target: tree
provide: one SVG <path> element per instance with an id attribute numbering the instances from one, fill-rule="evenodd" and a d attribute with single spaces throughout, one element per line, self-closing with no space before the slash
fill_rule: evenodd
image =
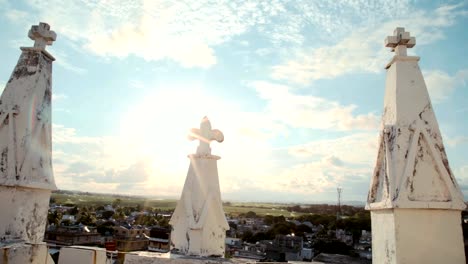
<path id="1" fill-rule="evenodd" d="M 124 214 L 123 210 L 120 209 L 122 208 L 119 208 L 114 215 L 114 218 L 117 220 L 124 220 L 126 217 L 125 212 Z"/>
<path id="2" fill-rule="evenodd" d="M 274 222 L 274 217 L 271 215 L 265 215 L 263 220 L 266 225 L 272 225 Z"/>
<path id="3" fill-rule="evenodd" d="M 303 236 L 305 232 L 306 233 L 312 233 L 312 229 L 308 226 L 303 224 L 299 224 L 301 225 L 298 225 L 296 229 L 296 233 L 294 233 L 298 236 Z"/>
<path id="4" fill-rule="evenodd" d="M 317 251 L 317 255 L 319 253 L 340 254 L 347 255 L 350 253 L 351 247 L 340 241 L 335 240 L 329 241 L 321 240 L 317 240 L 313 245 L 314 250 Z"/>
<path id="5" fill-rule="evenodd" d="M 280 216 L 273 217 L 273 223 L 281 223 L 286 222 L 286 218 L 282 215 L 278 215 Z"/>
<path id="6" fill-rule="evenodd" d="M 112 228 L 116 225 L 111 222 L 105 222 L 102 224 L 97 226 L 97 232 L 98 232 L 102 235 L 113 235 L 114 229 L 115 228 Z"/>
<path id="7" fill-rule="evenodd" d="M 244 231 L 241 237 L 243 241 L 251 241 L 251 239 L 253 235 L 253 234 L 250 230 L 246 230 L 245 233 Z"/>
<path id="8" fill-rule="evenodd" d="M 170 223 L 169 225 L 169 220 L 167 218 L 163 217 L 162 217 L 160 218 L 159 218 L 157 222 L 160 227 L 165 228 L 171 228 Z"/>
<path id="9" fill-rule="evenodd" d="M 112 204 L 112 207 L 115 208 L 119 207 L 120 206 L 122 201 L 120 200 L 122 199 L 118 198 L 114 200 Z"/>
<path id="10" fill-rule="evenodd" d="M 135 220 L 135 224 L 139 225 L 148 226 L 152 226 L 157 224 L 158 223 L 155 217 L 148 215 L 138 215 Z"/>
<path id="11" fill-rule="evenodd" d="M 61 225 L 66 226 L 70 226 L 71 224 L 71 220 L 67 219 L 63 220 L 60 222 Z"/>
<path id="12" fill-rule="evenodd" d="M 246 213 L 245 216 L 247 218 L 257 218 L 257 214 L 255 212 L 251 211 L 250 211 Z"/>
<path id="13" fill-rule="evenodd" d="M 108 219 L 112 217 L 114 214 L 114 212 L 112 211 L 104 211 L 102 214 L 102 218 L 104 219 Z"/>
<path id="14" fill-rule="evenodd" d="M 286 222 L 286 218 L 282 215 L 278 216 L 267 215 L 263 217 L 265 218 L 263 219 L 265 224 L 270 225 L 283 222 Z"/>
<path id="15" fill-rule="evenodd" d="M 79 210 L 77 206 L 75 206 L 69 210 L 68 213 L 71 215 L 77 215 L 79 211 Z"/>
<path id="16" fill-rule="evenodd" d="M 236 223 L 230 222 L 228 222 L 229 225 L 231 229 L 237 229 L 237 227 L 238 227 Z"/>
<path id="17" fill-rule="evenodd" d="M 86 211 L 82 212 L 81 211 L 78 221 L 79 222 L 84 225 L 88 225 L 93 226 L 96 224 L 96 220 L 95 216 L 90 213 Z"/>
<path id="18" fill-rule="evenodd" d="M 281 222 L 274 224 L 272 228 L 268 231 L 269 235 L 274 237 L 279 234 L 284 235 L 286 235 L 297 232 L 296 231 L 296 226 L 294 223 L 286 222 Z"/>
<path id="19" fill-rule="evenodd" d="M 49 210 L 48 215 L 48 223 L 49 225 L 54 224 L 56 226 L 58 226 L 60 223 L 61 218 L 62 220 L 62 213 L 61 213 L 58 211 L 50 212 Z"/>
<path id="20" fill-rule="evenodd" d="M 263 240 L 271 240 L 275 238 L 272 234 L 267 232 L 268 233 L 262 232 L 257 232 L 252 236 L 248 242 L 254 243 L 255 242 Z"/>

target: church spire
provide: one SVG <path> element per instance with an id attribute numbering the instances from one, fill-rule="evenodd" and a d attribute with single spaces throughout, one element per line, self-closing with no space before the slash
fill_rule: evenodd
<path id="1" fill-rule="evenodd" d="M 387 66 L 386 86 L 379 147 L 377 159 L 371 182 L 366 208 L 371 211 L 373 263 L 465 263 L 465 259 L 461 226 L 461 211 L 466 207 L 459 187 L 449 165 L 438 124 L 422 74 L 418 64 L 419 57 L 407 56 L 406 49 L 414 46 L 416 42 L 404 28 L 397 28 L 392 36 L 386 38 L 385 45 L 394 51 L 395 55 Z"/>

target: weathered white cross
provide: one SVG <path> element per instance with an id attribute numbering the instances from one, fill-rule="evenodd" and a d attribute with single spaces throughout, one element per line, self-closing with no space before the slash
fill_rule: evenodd
<path id="1" fill-rule="evenodd" d="M 395 52 L 397 56 L 407 56 L 407 48 L 411 48 L 415 46 L 416 42 L 414 37 L 410 37 L 410 33 L 409 32 L 405 32 L 405 29 L 401 27 L 397 27 L 394 31 L 394 35 L 392 36 L 388 36 L 385 40 L 385 45 L 386 47 L 390 47 Z"/>
<path id="2" fill-rule="evenodd" d="M 195 128 L 191 129 L 189 136 L 189 140 L 194 140 L 198 139 L 200 142 L 199 146 L 197 149 L 197 154 L 206 155 L 211 154 L 211 150 L 209 145 L 212 140 L 215 140 L 219 142 L 223 142 L 224 138 L 223 134 L 220 130 L 214 129 L 212 130 L 210 120 L 205 116 L 202 120 L 200 125 L 200 129 Z"/>
<path id="3" fill-rule="evenodd" d="M 45 50 L 46 45 L 52 45 L 53 41 L 57 40 L 56 39 L 56 34 L 55 32 L 50 30 L 50 26 L 46 23 L 40 22 L 39 25 L 33 25 L 29 31 L 28 33 L 28 37 L 33 40 L 35 41 L 34 46 L 35 48 L 39 48 L 40 49 Z"/>

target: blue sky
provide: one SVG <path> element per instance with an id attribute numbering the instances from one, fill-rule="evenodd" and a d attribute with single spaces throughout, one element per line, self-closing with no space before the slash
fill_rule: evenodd
<path id="1" fill-rule="evenodd" d="M 187 141 L 188 129 L 198 126 L 203 116 L 208 115 L 214 127 L 224 132 L 225 142 L 212 144 L 213 153 L 223 157 L 218 163 L 222 195 L 225 200 L 302 202 L 335 201 L 337 185 L 343 187 L 343 200 L 365 201 L 376 157 L 380 118 L 383 106 L 385 65 L 393 55 L 382 42 L 398 26 L 405 27 L 416 39 L 416 45 L 409 54 L 421 56 L 420 63 L 437 116 L 452 169 L 466 197 L 468 193 L 468 87 L 468 64 L 466 52 L 468 45 L 468 1 L 462 1 L 220 1 L 118 1 L 76 0 L 72 1 L 0 0 L 0 27 L 2 58 L 0 69 L 0 88 L 5 85 L 20 55 L 19 47 L 33 45 L 26 35 L 30 27 L 40 21 L 49 23 L 59 37 L 47 50 L 55 56 L 53 79 L 53 162 L 56 184 L 62 189 L 172 197 L 179 197 L 189 164 L 187 154 L 195 152 L 197 143 Z"/>

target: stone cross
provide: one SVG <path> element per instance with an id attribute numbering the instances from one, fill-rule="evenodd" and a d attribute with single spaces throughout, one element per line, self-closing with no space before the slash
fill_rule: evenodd
<path id="1" fill-rule="evenodd" d="M 220 130 L 214 129 L 212 130 L 210 120 L 205 116 L 202 120 L 200 125 L 200 129 L 195 128 L 191 129 L 189 136 L 189 140 L 194 140 L 198 139 L 200 142 L 199 146 L 197 149 L 197 154 L 207 155 L 211 154 L 211 150 L 209 145 L 212 140 L 215 140 L 219 142 L 223 142 L 224 138 L 223 134 Z"/>
<path id="2" fill-rule="evenodd" d="M 392 36 L 388 36 L 385 40 L 385 46 L 388 47 L 392 48 L 392 53 L 393 51 L 395 52 L 397 56 L 407 56 L 407 48 L 411 48 L 415 46 L 416 42 L 414 37 L 410 37 L 410 32 L 405 32 L 405 29 L 401 27 L 397 27 L 394 31 L 394 35 Z"/>
<path id="3" fill-rule="evenodd" d="M 45 50 L 46 45 L 52 45 L 53 41 L 57 40 L 56 39 L 56 34 L 55 32 L 50 30 L 50 26 L 46 23 L 40 22 L 39 25 L 33 25 L 29 31 L 28 33 L 28 37 L 33 40 L 35 41 L 34 46 L 36 48 L 38 48 L 42 50 Z"/>

